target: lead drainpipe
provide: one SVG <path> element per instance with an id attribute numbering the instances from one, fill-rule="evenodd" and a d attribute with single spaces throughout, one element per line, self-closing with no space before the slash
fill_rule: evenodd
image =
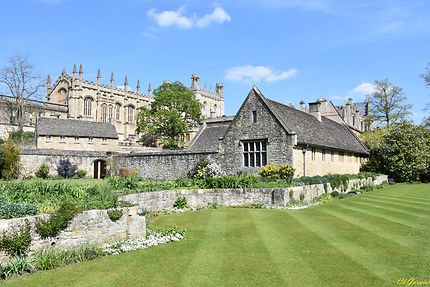
<path id="1" fill-rule="evenodd" d="M 310 145 L 306 145 L 302 150 L 303 156 L 303 176 L 306 176 L 306 153 L 309 146 Z"/>

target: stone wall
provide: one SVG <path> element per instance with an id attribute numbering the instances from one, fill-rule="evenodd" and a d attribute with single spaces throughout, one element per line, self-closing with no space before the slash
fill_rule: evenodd
<path id="1" fill-rule="evenodd" d="M 212 203 L 216 203 L 221 206 L 235 206 L 248 205 L 253 203 L 270 205 L 285 206 L 292 200 L 299 200 L 302 198 L 305 200 L 310 200 L 322 194 L 334 191 L 328 183 L 325 188 L 323 183 L 313 185 L 299 186 L 281 189 L 231 189 L 209 190 L 200 189 L 186 190 L 172 190 L 156 192 L 149 192 L 125 195 L 119 197 L 119 200 L 126 201 L 139 206 L 144 210 L 149 211 L 156 211 L 172 207 L 175 201 L 179 197 L 185 197 L 190 206 L 194 207 L 203 206 Z M 353 188 L 358 188 L 364 185 L 373 184 L 378 185 L 388 180 L 387 176 L 379 176 L 374 180 L 371 178 L 350 180 L 346 190 L 341 189 L 337 190 L 344 193 L 350 192 Z"/>
<path id="2" fill-rule="evenodd" d="M 4 220 L 0 220 L 0 234 L 9 232 L 22 226 L 28 221 L 31 227 L 31 234 L 32 240 L 30 248 L 30 255 L 39 250 L 49 247 L 53 247 L 61 249 L 65 249 L 87 243 L 101 244 L 107 242 L 112 242 L 127 239 L 134 239 L 146 236 L 146 219 L 140 212 L 139 207 L 132 207 L 128 208 L 122 208 L 123 212 L 123 216 L 115 222 L 111 221 L 107 214 L 107 210 L 93 210 L 85 211 L 77 215 L 71 222 L 67 228 L 56 237 L 52 238 L 43 239 L 35 232 L 35 224 L 38 220 L 48 218 L 48 215 L 40 215 Z M 6 257 L 5 253 L 0 253 L 0 261 Z"/>
<path id="3" fill-rule="evenodd" d="M 218 154 L 215 152 L 191 152 L 180 150 L 175 151 L 168 151 L 144 153 L 116 154 L 113 158 L 114 160 L 116 173 L 121 168 L 125 168 L 137 171 L 141 177 L 167 180 L 174 179 L 181 177 L 185 177 L 191 168 L 195 167 L 198 161 L 203 158 L 209 158 L 218 163 Z"/>
<path id="4" fill-rule="evenodd" d="M 24 176 L 28 176 L 33 174 L 39 168 L 41 164 L 47 164 L 49 167 L 51 175 L 57 175 L 56 171 L 56 167 L 60 159 L 67 158 L 80 169 L 86 170 L 89 177 L 93 176 L 94 164 L 94 160 L 101 159 L 108 160 L 109 154 L 105 152 L 78 151 L 54 150 L 28 149 L 30 150 L 22 150 L 20 156 L 21 174 Z"/>

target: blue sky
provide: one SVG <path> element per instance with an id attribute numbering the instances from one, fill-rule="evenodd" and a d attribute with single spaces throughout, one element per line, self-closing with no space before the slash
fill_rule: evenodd
<path id="1" fill-rule="evenodd" d="M 226 114 L 234 114 L 255 82 L 267 97 L 298 106 L 299 100 L 312 101 L 322 96 L 339 105 L 349 97 L 362 101 L 365 94 L 372 91 L 372 82 L 377 79 L 388 79 L 394 84 L 403 88 L 408 100 L 413 106 L 413 118 L 418 124 L 426 114 L 423 109 L 430 100 L 430 89 L 426 87 L 421 76 L 430 58 L 430 1 L 364 0 L 360 1 L 320 0 L 203 1 L 73 0 L 0 0 L 0 17 L 2 24 L 0 43 L 0 66 L 4 66 L 9 56 L 17 52 L 29 55 L 38 72 L 56 78 L 64 67 L 70 73 L 74 63 L 84 65 L 84 78 L 95 81 L 98 67 L 102 71 L 102 82 L 108 83 L 111 71 L 115 73 L 116 85 L 122 85 L 126 75 L 132 89 L 138 78 L 145 88 L 150 82 L 154 89 L 164 80 L 178 80 L 189 86 L 191 73 L 200 73 L 202 85 L 214 88 L 216 82 L 224 82 Z"/>

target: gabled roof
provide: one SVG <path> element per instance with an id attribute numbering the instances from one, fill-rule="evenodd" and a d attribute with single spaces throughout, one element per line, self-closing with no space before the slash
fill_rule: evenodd
<path id="1" fill-rule="evenodd" d="M 223 117 L 219 118 L 215 118 L 207 119 L 201 126 L 199 130 L 194 138 L 190 143 L 187 149 L 191 151 L 217 151 L 219 144 L 219 138 L 223 137 L 229 126 L 233 118 L 234 117 Z"/>
<path id="2" fill-rule="evenodd" d="M 47 118 L 39 118 L 37 122 L 36 128 L 36 132 L 38 136 L 43 136 L 47 135 L 54 136 L 85 137 L 104 138 L 118 139 L 118 135 L 115 127 L 111 123 L 101 122 L 86 121 L 69 119 Z"/>
<path id="3" fill-rule="evenodd" d="M 363 154 L 368 154 L 367 150 L 364 146 L 353 133 L 345 124 L 341 124 L 325 117 L 321 115 L 321 122 L 314 116 L 306 112 L 301 111 L 275 101 L 266 99 L 268 100 L 270 108 L 277 111 L 277 113 L 297 135 L 297 142 L 300 144 L 315 146 L 325 147 Z"/>

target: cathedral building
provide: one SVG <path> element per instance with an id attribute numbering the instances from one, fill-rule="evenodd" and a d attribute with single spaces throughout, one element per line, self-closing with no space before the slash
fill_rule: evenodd
<path id="1" fill-rule="evenodd" d="M 83 75 L 83 69 L 81 64 L 78 72 L 74 64 L 72 75 L 67 74 L 65 69 L 53 84 L 48 76 L 47 84 L 47 93 L 46 98 L 47 104 L 63 105 L 68 112 L 47 112 L 44 116 L 50 118 L 70 119 L 88 121 L 111 123 L 115 128 L 118 135 L 118 143 L 121 145 L 127 145 L 135 143 L 138 139 L 136 132 L 136 118 L 139 108 L 144 107 L 149 107 L 153 99 L 150 83 L 145 95 L 141 90 L 140 82 L 138 80 L 134 91 L 130 88 L 126 76 L 122 87 L 115 86 L 115 80 L 112 72 L 108 85 L 101 83 L 100 68 L 98 71 L 96 82 L 84 80 Z M 219 117 L 224 115 L 224 102 L 223 85 L 217 82 L 215 92 L 200 88 L 200 78 L 198 74 L 193 74 L 190 90 L 196 95 L 196 99 L 201 103 L 203 116 L 205 118 Z"/>

